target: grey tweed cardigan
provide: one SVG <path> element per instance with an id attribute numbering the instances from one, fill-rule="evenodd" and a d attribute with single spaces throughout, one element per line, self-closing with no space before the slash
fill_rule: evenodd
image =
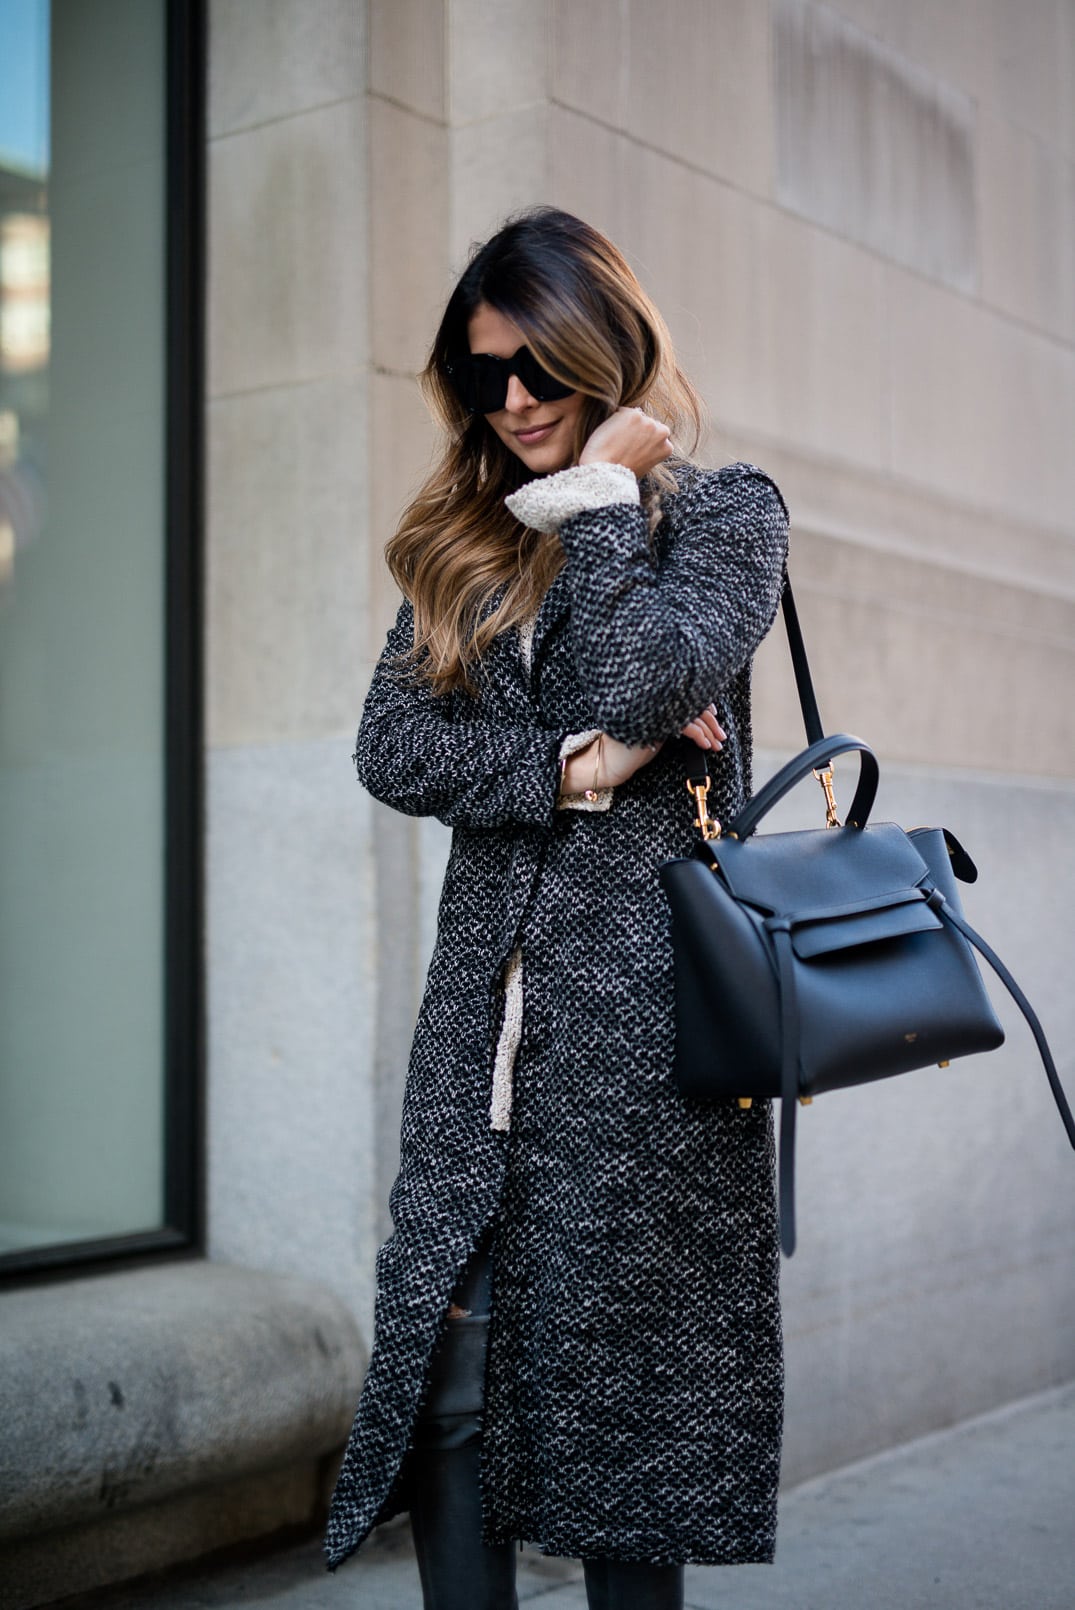
<path id="1" fill-rule="evenodd" d="M 411 815 L 433 814 L 454 828 L 435 947 L 416 1029 L 402 1112 L 401 1167 L 389 1198 L 394 1231 L 378 1252 L 374 1346 L 332 1502 L 323 1546 L 333 1570 L 384 1520 L 407 1506 L 409 1438 L 453 1286 L 484 1226 L 496 1222 L 481 1462 L 485 1541 L 528 1540 L 546 1554 L 715 1564 L 770 1561 L 774 1547 L 783 1386 L 771 1111 L 767 1105 L 703 1104 L 681 1094 L 671 1076 L 674 1030 L 669 918 L 656 874 L 662 859 L 689 852 L 693 814 L 679 744 L 670 742 L 598 812 L 556 810 L 560 749 L 569 735 L 595 727 L 631 744 L 671 738 L 712 699 L 728 740 L 711 764 L 717 817 L 733 815 L 751 791 L 751 658 L 778 611 L 788 514 L 776 485 L 754 466 L 740 462 L 712 472 L 683 463 L 652 539 L 642 509 L 621 503 L 580 511 L 560 527 L 567 561 L 539 608 L 526 665 L 516 632 L 501 633 L 486 656 L 479 693 L 437 696 L 401 675 L 395 657 L 414 641 L 411 609 L 404 603 L 371 683 L 354 752 L 360 781 L 379 799 Z M 526 999 L 514 1059 L 510 1124 L 490 1123 L 490 1080 L 503 1025 L 507 964 L 522 954 Z"/>

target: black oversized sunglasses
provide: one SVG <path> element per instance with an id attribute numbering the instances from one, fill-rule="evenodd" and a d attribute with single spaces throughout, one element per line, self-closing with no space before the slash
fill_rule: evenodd
<path id="1" fill-rule="evenodd" d="M 467 355 L 446 365 L 446 370 L 458 395 L 466 408 L 473 413 L 489 414 L 505 408 L 510 375 L 515 374 L 529 394 L 537 401 L 550 401 L 564 398 L 572 394 L 576 388 L 560 381 L 546 371 L 524 344 L 508 359 L 485 354 Z"/>

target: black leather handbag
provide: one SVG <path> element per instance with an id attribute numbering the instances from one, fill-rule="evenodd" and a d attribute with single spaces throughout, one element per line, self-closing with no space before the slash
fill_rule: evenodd
<path id="1" fill-rule="evenodd" d="M 789 1257 L 795 1248 L 794 1153 L 796 1106 L 827 1090 L 866 1083 L 997 1047 L 1005 1040 L 971 947 L 976 947 L 1004 982 L 1030 1025 L 1073 1148 L 1075 1125 L 1038 1017 L 1004 964 L 965 920 L 955 880 L 974 882 L 978 872 L 964 849 L 947 829 L 869 822 L 879 777 L 877 758 L 864 741 L 844 733 L 824 737 L 789 580 L 785 577 L 782 605 L 809 746 L 774 775 L 723 830 L 708 815 L 705 752 L 685 743 L 700 837 L 691 857 L 664 862 L 659 873 L 672 913 L 677 1023 L 675 1077 L 684 1094 L 706 1100 L 780 1098 L 780 1245 Z M 757 835 L 756 829 L 777 801 L 811 773 L 823 784 L 828 825 L 818 829 Z M 857 788 L 846 821 L 840 825 L 832 792 L 832 760 L 857 751 L 860 768 Z"/>

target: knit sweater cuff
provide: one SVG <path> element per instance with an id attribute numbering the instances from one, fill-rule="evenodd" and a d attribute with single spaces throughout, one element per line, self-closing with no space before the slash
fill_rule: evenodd
<path id="1" fill-rule="evenodd" d="M 639 483 L 633 471 L 621 464 L 600 462 L 573 466 L 556 473 L 528 482 L 504 500 L 511 513 L 525 526 L 544 532 L 556 532 L 565 521 L 578 513 L 615 504 L 640 504 Z"/>

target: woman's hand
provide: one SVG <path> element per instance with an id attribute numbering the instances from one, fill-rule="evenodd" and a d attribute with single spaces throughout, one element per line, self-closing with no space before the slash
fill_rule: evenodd
<path id="1" fill-rule="evenodd" d="M 579 794 L 589 789 L 614 788 L 623 784 L 640 769 L 652 761 L 661 748 L 663 741 L 653 745 L 631 747 L 604 733 L 584 749 L 569 757 L 564 768 L 562 790 L 563 794 Z M 719 751 L 727 735 L 717 720 L 715 705 L 711 703 L 701 714 L 682 729 L 682 735 L 690 739 L 703 749 Z"/>
<path id="2" fill-rule="evenodd" d="M 638 408 L 620 408 L 592 432 L 585 444 L 579 459 L 580 464 L 603 462 L 625 465 L 641 478 L 657 464 L 673 455 L 670 427 Z"/>
<path id="3" fill-rule="evenodd" d="M 682 735 L 690 739 L 703 749 L 720 749 L 727 735 L 717 720 L 715 704 L 710 703 L 699 717 L 695 718 L 682 729 Z"/>
<path id="4" fill-rule="evenodd" d="M 645 746 L 629 746 L 603 734 L 585 748 L 569 757 L 565 765 L 561 790 L 563 794 L 580 794 L 588 790 L 614 788 L 624 783 L 640 769 L 651 761 L 660 750 L 661 743 Z"/>

